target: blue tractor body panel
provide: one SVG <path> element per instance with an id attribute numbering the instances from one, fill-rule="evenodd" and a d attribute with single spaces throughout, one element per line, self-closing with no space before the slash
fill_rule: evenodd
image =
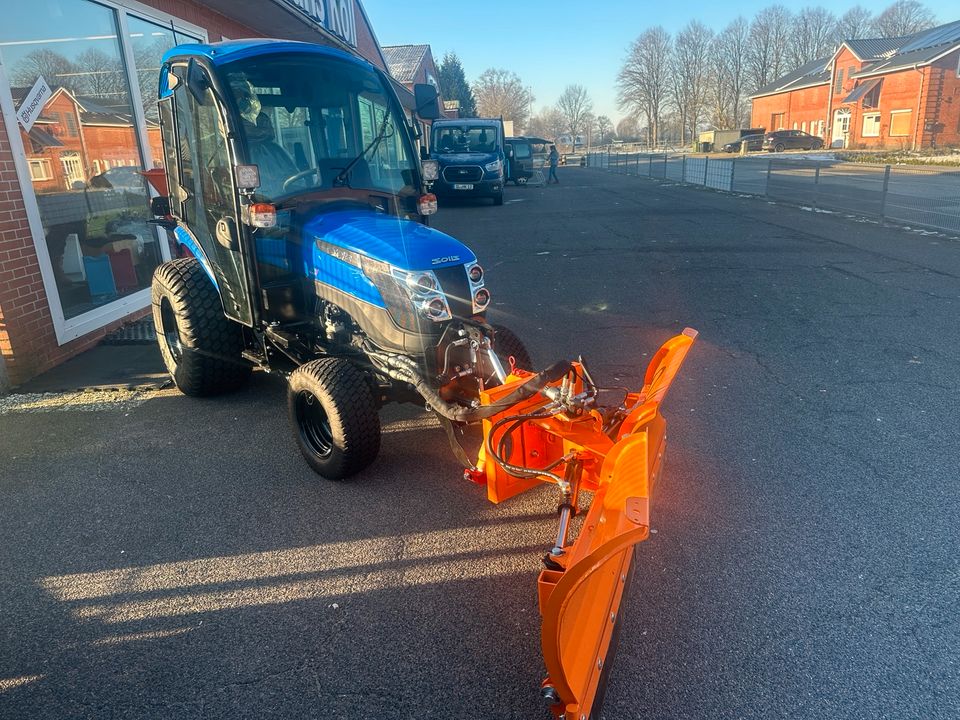
<path id="1" fill-rule="evenodd" d="M 403 270 L 428 270 L 474 262 L 476 258 L 473 252 L 451 236 L 413 221 L 358 208 L 324 213 L 307 222 L 303 227 L 304 247 L 304 271 L 306 275 L 366 302 L 381 307 L 386 306 L 378 289 L 357 265 L 336 257 L 317 246 L 317 240 L 357 255 L 382 262 Z"/>

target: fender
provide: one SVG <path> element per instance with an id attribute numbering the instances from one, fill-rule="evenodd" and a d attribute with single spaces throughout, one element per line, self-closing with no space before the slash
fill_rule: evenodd
<path id="1" fill-rule="evenodd" d="M 177 242 L 185 246 L 200 263 L 203 269 L 215 287 L 219 290 L 219 284 L 212 270 L 212 266 L 200 244 L 192 234 L 185 228 L 179 224 L 174 231 Z"/>

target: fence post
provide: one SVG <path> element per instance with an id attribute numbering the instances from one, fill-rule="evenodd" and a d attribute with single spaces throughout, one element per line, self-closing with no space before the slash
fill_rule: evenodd
<path id="1" fill-rule="evenodd" d="M 667 171 L 668 155 L 665 151 L 663 159 L 663 175 L 665 181 L 667 178 Z"/>
<path id="2" fill-rule="evenodd" d="M 686 156 L 685 152 L 682 156 L 681 167 L 681 183 L 686 183 Z"/>
<path id="3" fill-rule="evenodd" d="M 889 182 L 891 171 L 891 167 L 888 163 L 885 167 L 881 201 L 880 212 L 880 221 L 882 225 L 885 221 L 885 208 L 887 199 Z"/>
<path id="4" fill-rule="evenodd" d="M 815 186 L 814 191 L 814 208 L 819 210 L 819 185 L 820 171 L 821 167 L 819 163 L 816 164 L 814 183 Z"/>
<path id="5" fill-rule="evenodd" d="M 736 165 L 736 161 L 732 159 L 730 161 L 729 188 L 729 192 L 734 192 L 735 171 Z"/>
<path id="6" fill-rule="evenodd" d="M 764 195 L 769 197 L 769 186 L 771 174 L 772 164 L 772 158 L 768 158 L 768 166 L 766 176 L 766 180 L 764 190 Z"/>
<path id="7" fill-rule="evenodd" d="M 649 163 L 648 168 L 648 177 L 652 178 L 652 153 L 648 155 L 648 159 Z"/>
<path id="8" fill-rule="evenodd" d="M 704 166 L 703 185 L 707 187 L 708 164 L 709 156 L 704 156 Z"/>
<path id="9" fill-rule="evenodd" d="M 636 174 L 639 178 L 639 171 L 641 155 L 638 148 L 637 152 L 636 165 Z"/>

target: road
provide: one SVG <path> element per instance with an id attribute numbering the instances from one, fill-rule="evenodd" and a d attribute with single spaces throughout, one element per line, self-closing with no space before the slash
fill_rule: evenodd
<path id="1" fill-rule="evenodd" d="M 656 533 L 643 545 L 604 718 L 955 718 L 960 716 L 960 554 L 957 434 L 960 244 L 747 198 L 577 168 L 561 168 L 561 186 L 508 189 L 505 207 L 474 204 L 442 208 L 435 225 L 467 241 L 486 265 L 497 317 L 526 338 L 538 365 L 581 351 L 604 383 L 638 386 L 650 352 L 687 324 L 702 334 L 664 407 L 671 430 L 667 466 L 652 512 Z M 535 582 L 540 557 L 554 532 L 553 496 L 545 489 L 498 506 L 488 505 L 480 489 L 464 482 L 439 430 L 417 409 L 388 409 L 382 454 L 367 473 L 346 484 L 317 480 L 298 458 L 286 424 L 282 385 L 260 376 L 232 397 L 199 402 L 165 391 L 147 394 L 5 399 L 0 411 L 0 718 L 548 718 L 537 691 L 541 676 Z"/>

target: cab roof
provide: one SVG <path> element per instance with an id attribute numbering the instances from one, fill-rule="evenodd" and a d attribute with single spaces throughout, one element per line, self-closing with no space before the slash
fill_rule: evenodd
<path id="1" fill-rule="evenodd" d="M 272 39 L 248 39 L 226 41 L 215 43 L 190 43 L 178 45 L 163 54 L 163 63 L 175 58 L 198 56 L 204 57 L 214 65 L 219 65 L 251 57 L 283 53 L 298 53 L 322 55 L 349 61 L 367 67 L 374 67 L 365 60 L 346 52 L 329 47 L 306 42 Z"/>

